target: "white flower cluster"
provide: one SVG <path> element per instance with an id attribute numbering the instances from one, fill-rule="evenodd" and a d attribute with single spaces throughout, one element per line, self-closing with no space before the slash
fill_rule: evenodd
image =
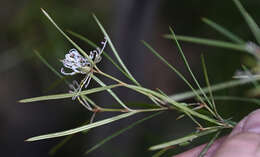
<path id="1" fill-rule="evenodd" d="M 69 92 L 77 93 L 81 92 L 82 86 L 83 88 L 84 84 L 86 89 L 91 79 L 91 74 L 93 73 L 92 68 L 93 70 L 94 65 L 100 62 L 102 58 L 101 55 L 105 48 L 107 43 L 107 39 L 105 37 L 105 41 L 101 42 L 102 46 L 103 44 L 102 49 L 98 48 L 95 49 L 97 50 L 90 51 L 90 55 L 88 57 L 84 57 L 75 49 L 71 49 L 68 54 L 65 55 L 65 59 L 64 59 L 60 61 L 64 64 L 62 65 L 67 68 L 72 70 L 72 72 L 65 72 L 63 66 L 61 69 L 61 73 L 64 75 L 69 75 L 82 74 L 86 75 L 84 79 L 83 79 L 79 85 L 76 80 L 72 82 L 74 83 L 69 85 L 69 87 L 73 90 Z M 79 96 L 77 95 L 71 98 L 73 99 L 74 100 Z M 88 60 L 90 59 L 93 61 L 92 62 Z M 87 107 L 88 109 L 90 108 L 88 107 Z"/>
<path id="2" fill-rule="evenodd" d="M 100 43 L 103 45 L 102 49 L 98 48 L 95 50 L 91 51 L 89 56 L 86 58 L 81 55 L 76 49 L 71 49 L 68 54 L 65 55 L 65 59 L 61 60 L 62 64 L 63 62 L 64 67 L 71 69 L 73 71 L 70 73 L 68 73 L 64 71 L 64 68 L 61 68 L 61 73 L 65 75 L 74 75 L 78 73 L 83 74 L 87 74 L 90 72 L 94 65 L 92 65 L 88 58 L 91 59 L 93 62 L 95 64 L 100 62 L 102 58 L 101 55 L 106 46 L 107 42 L 107 40 L 105 37 L 105 41 Z"/>

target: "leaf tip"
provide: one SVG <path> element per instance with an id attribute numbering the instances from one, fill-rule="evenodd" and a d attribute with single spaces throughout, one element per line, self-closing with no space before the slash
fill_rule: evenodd
<path id="1" fill-rule="evenodd" d="M 201 17 L 201 19 L 203 22 L 207 20 L 207 18 L 203 17 Z"/>
<path id="2" fill-rule="evenodd" d="M 92 12 L 92 16 L 95 20 L 99 21 L 98 20 L 95 14 Z"/>
<path id="3" fill-rule="evenodd" d="M 46 15 L 48 13 L 42 8 L 40 8 L 42 12 Z"/>
<path id="4" fill-rule="evenodd" d="M 172 31 L 170 32 L 174 34 L 174 32 L 172 26 L 169 26 L 169 30 Z"/>
<path id="5" fill-rule="evenodd" d="M 141 43 L 146 44 L 146 42 L 144 40 L 140 40 Z"/>
<path id="6" fill-rule="evenodd" d="M 147 149 L 150 151 L 154 151 L 154 146 L 152 146 Z"/>
<path id="7" fill-rule="evenodd" d="M 26 103 L 26 101 L 25 100 L 27 99 L 22 99 L 22 100 L 17 101 L 20 103 Z"/>
<path id="8" fill-rule="evenodd" d="M 32 138 L 29 138 L 23 141 L 27 142 L 32 142 L 33 141 Z"/>

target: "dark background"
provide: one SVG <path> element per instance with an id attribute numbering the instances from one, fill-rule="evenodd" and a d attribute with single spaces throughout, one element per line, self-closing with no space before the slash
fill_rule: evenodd
<path id="1" fill-rule="evenodd" d="M 206 17 L 220 24 L 246 40 L 254 41 L 253 37 L 242 17 L 232 1 L 184 0 L 180 1 L 164 0 L 159 1 L 153 0 L 115 0 L 111 1 L 91 0 L 85 1 L 81 0 L 73 1 L 28 0 L 12 1 L 3 0 L 1 4 L 0 15 L 0 60 L 0 127 L 1 131 L 0 140 L 1 156 L 21 156 L 34 157 L 49 156 L 48 151 L 59 142 L 62 138 L 41 141 L 29 143 L 23 141 L 32 136 L 69 129 L 79 126 L 92 115 L 78 103 L 70 100 L 49 101 L 36 103 L 20 104 L 18 100 L 25 98 L 51 94 L 68 92 L 68 88 L 62 83 L 49 90 L 52 83 L 58 80 L 57 76 L 50 71 L 33 53 L 33 49 L 38 50 L 47 61 L 59 71 L 62 66 L 59 60 L 73 47 L 53 26 L 41 12 L 39 8 L 44 8 L 64 30 L 72 30 L 85 36 L 98 44 L 103 40 L 103 36 L 91 14 L 95 13 L 110 35 L 121 57 L 137 80 L 144 86 L 152 89 L 159 88 L 169 95 L 189 90 L 185 84 L 143 46 L 140 40 L 144 40 L 151 44 L 154 48 L 190 80 L 191 78 L 184 66 L 175 44 L 171 41 L 162 38 L 163 34 L 169 33 L 168 26 L 173 26 L 176 34 L 204 37 L 222 40 L 227 40 L 201 21 L 201 17 Z M 150 156 L 154 153 L 147 150 L 149 146 L 179 137 L 194 131 L 194 125 L 189 119 L 175 120 L 177 116 L 176 112 L 165 112 L 165 113 L 146 122 L 128 131 L 122 135 L 110 141 L 88 156 L 113 156 L 117 157 L 144 156 Z M 183 49 L 195 74 L 203 86 L 205 86 L 199 55 L 203 52 L 205 56 L 211 84 L 229 80 L 237 69 L 241 69 L 241 65 L 245 55 L 240 52 L 186 43 L 181 43 Z M 145 115 L 139 115 L 94 129 L 86 134 L 77 134 L 62 148 L 54 156 L 82 156 L 85 151 L 98 142 L 118 130 L 143 117 Z M 222 115 L 226 118 L 232 118 L 237 121 L 257 107 L 253 104 L 225 101 L 218 101 L 217 104 Z M 255 0 L 241 2 L 258 24 L 260 16 L 259 6 L 260 2 Z M 118 94 L 126 103 L 138 103 L 147 101 L 142 97 L 122 89 Z M 104 58 L 100 64 L 101 69 L 125 81 L 127 80 Z M 245 88 L 233 88 L 218 92 L 219 95 L 228 95 L 243 96 Z M 113 101 L 105 95 L 99 94 L 91 96 L 94 100 L 102 105 L 113 105 Z M 84 50 L 89 51 L 93 49 L 85 43 L 73 38 Z M 96 121 L 113 115 L 106 113 L 97 114 Z M 177 153 L 171 150 L 166 155 Z M 112 54 L 111 50 L 107 48 L 107 53 Z M 93 80 L 90 87 L 96 86 Z M 73 77 L 79 80 L 80 76 Z"/>

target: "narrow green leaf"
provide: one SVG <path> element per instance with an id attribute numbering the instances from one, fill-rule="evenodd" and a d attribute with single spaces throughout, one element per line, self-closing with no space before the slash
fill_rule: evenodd
<path id="1" fill-rule="evenodd" d="M 157 57 L 166 65 L 180 77 L 192 90 L 193 87 L 192 86 L 180 72 L 173 66 L 164 58 L 153 48 L 146 42 L 145 41 L 141 41 L 150 51 L 151 52 Z"/>
<path id="2" fill-rule="evenodd" d="M 84 99 L 92 105 L 93 107 L 98 109 L 99 108 L 101 107 L 97 105 L 93 100 L 86 96 L 85 95 L 81 95 L 81 98 Z M 94 76 L 94 75 L 93 74 L 93 76 Z M 83 132 L 84 132 L 84 131 L 83 130 Z"/>
<path id="3" fill-rule="evenodd" d="M 212 103 L 210 104 L 212 108 L 212 110 L 213 108 L 215 112 L 217 112 L 216 107 L 214 100 L 213 94 L 211 88 L 211 87 L 208 76 L 206 65 L 203 53 L 201 56 L 202 66 L 203 71 L 205 80 L 207 85 L 210 96 Z"/>
<path id="4" fill-rule="evenodd" d="M 185 56 L 179 43 L 172 28 L 170 26 L 169 28 L 171 33 L 174 38 L 174 40 L 176 43 L 180 53 L 185 64 L 187 69 L 192 77 L 195 83 L 200 90 L 200 91 L 208 103 L 208 104 L 212 106 L 212 104 L 210 100 L 209 100 L 207 96 L 202 89 L 197 79 L 193 73 L 186 58 L 186 56 Z M 211 109 L 207 107 L 207 105 L 204 106 L 215 116 L 216 116 L 216 115 Z M 200 96 L 196 93 L 196 95 L 198 95 L 199 100 L 204 104 L 206 104 Z"/>
<path id="5" fill-rule="evenodd" d="M 214 91 L 225 89 L 233 87 L 239 86 L 250 83 L 253 81 L 255 81 L 260 80 L 260 77 L 254 77 L 256 78 L 248 79 L 234 80 L 221 83 L 217 84 L 211 86 L 211 90 Z M 182 93 L 179 94 L 175 94 L 170 96 L 168 96 L 172 99 L 176 101 L 179 101 L 191 98 L 195 96 L 197 96 L 191 91 Z M 205 87 L 201 89 L 205 92 L 203 93 L 208 93 L 209 91 L 208 87 Z M 198 89 L 196 90 L 198 94 L 201 94 L 200 90 Z"/>
<path id="6" fill-rule="evenodd" d="M 180 72 L 174 67 L 169 63 L 157 52 L 156 51 L 156 50 L 151 47 L 147 42 L 143 41 L 141 41 L 152 53 L 156 56 L 165 64 L 179 76 L 192 90 L 193 91 L 195 92 L 195 89 L 193 87 Z M 152 100 L 155 102 L 155 100 L 151 99 Z"/>
<path id="7" fill-rule="evenodd" d="M 129 130 L 139 124 L 143 123 L 143 122 L 152 118 L 162 113 L 163 112 L 158 112 L 156 113 L 155 113 L 144 118 L 135 122 L 124 128 L 118 131 L 107 137 L 101 141 L 85 152 L 85 154 L 88 154 L 93 151 L 100 147 L 104 144 L 111 140 L 112 139 Z"/>
<path id="8" fill-rule="evenodd" d="M 49 134 L 33 137 L 26 140 L 27 141 L 36 141 L 40 140 L 53 138 L 60 137 L 77 133 L 86 130 L 100 126 L 111 123 L 112 122 L 128 117 L 133 115 L 137 113 L 138 112 L 130 112 L 128 113 L 120 114 L 120 115 L 112 117 L 113 118 L 108 118 L 100 121 L 89 124 L 76 128 L 64 131 Z"/>
<path id="9" fill-rule="evenodd" d="M 257 104 L 255 105 L 260 105 L 260 100 L 252 98 L 245 98 L 233 96 L 215 96 L 214 99 L 217 100 L 221 100 L 234 101 L 238 101 L 247 102 L 251 104 L 252 103 Z"/>
<path id="10" fill-rule="evenodd" d="M 188 106 L 183 104 L 185 103 L 179 103 L 167 96 L 165 96 L 157 92 L 139 86 L 129 85 L 125 85 L 125 87 L 132 89 L 138 92 L 140 91 L 144 91 L 143 94 L 146 94 L 144 95 L 149 96 L 151 94 L 163 100 L 164 102 L 169 103 L 171 104 L 182 112 L 186 113 L 184 114 L 189 114 L 205 120 L 218 125 L 222 125 L 222 123 L 218 122 L 218 121 L 207 116 L 199 113 L 187 107 Z"/>
<path id="11" fill-rule="evenodd" d="M 207 135 L 215 132 L 219 130 L 219 128 L 215 128 L 213 129 L 207 130 L 196 133 L 193 133 L 187 136 L 174 140 L 167 142 L 161 144 L 155 145 L 149 148 L 149 150 L 156 150 L 166 148 L 172 146 L 177 145 L 182 143 L 191 141 L 199 137 Z"/>
<path id="12" fill-rule="evenodd" d="M 163 149 L 154 154 L 152 157 L 159 157 L 163 155 L 168 149 L 166 148 Z"/>
<path id="13" fill-rule="evenodd" d="M 107 39 L 110 46 L 116 58 L 121 66 L 124 70 L 129 76 L 133 82 L 137 85 L 140 85 L 135 79 L 129 71 L 121 59 L 111 40 L 104 28 L 96 16 L 93 13 L 93 17 L 97 23 L 104 35 Z"/>
<path id="14" fill-rule="evenodd" d="M 56 145 L 49 151 L 49 154 L 52 156 L 62 147 L 73 137 L 73 135 L 69 135 L 71 136 L 68 136 Z"/>
<path id="15" fill-rule="evenodd" d="M 167 94 L 160 89 L 158 87 L 156 90 L 160 93 L 165 96 L 167 96 Z"/>
<path id="16" fill-rule="evenodd" d="M 221 131 L 218 131 L 214 136 L 209 142 L 203 149 L 199 155 L 199 157 L 204 157 L 208 151 L 209 149 L 218 137 L 220 135 Z"/>
<path id="17" fill-rule="evenodd" d="M 20 103 L 24 103 L 40 101 L 49 100 L 59 99 L 70 98 L 77 95 L 77 93 L 67 93 L 63 94 L 59 94 L 44 96 L 37 97 L 24 99 L 19 101 Z M 90 94 L 103 91 L 109 89 L 121 86 L 122 85 L 117 84 L 116 85 L 112 85 L 104 87 L 100 87 L 91 89 L 85 90 L 79 93 L 79 95 L 83 95 Z"/>
<path id="18" fill-rule="evenodd" d="M 65 138 L 52 148 L 49 152 L 49 154 L 53 156 L 56 152 L 68 142 L 74 135 L 74 134 L 70 135 L 69 135 Z M 82 124 L 85 125 L 89 123 L 89 121 L 85 122 Z M 90 130 L 86 130 L 85 133 L 89 131 Z"/>
<path id="19" fill-rule="evenodd" d="M 44 90 L 44 92 L 48 91 L 52 89 L 62 82 L 65 82 L 68 86 L 69 84 L 69 83 L 66 78 L 67 77 L 62 76 L 56 69 L 55 71 L 55 68 L 46 61 L 40 54 L 37 50 L 34 50 L 35 55 L 39 58 L 41 62 L 49 68 L 54 74 L 60 78 L 60 79 L 57 80 L 52 83 L 48 88 Z"/>
<path id="20" fill-rule="evenodd" d="M 42 63 L 48 67 L 51 71 L 63 81 L 63 79 L 68 86 L 69 82 L 65 79 L 65 77 L 60 74 L 56 69 L 55 71 L 55 68 L 46 61 L 40 54 L 37 50 L 34 50 L 34 52 L 38 58 L 42 61 Z"/>
<path id="21" fill-rule="evenodd" d="M 240 51 L 250 53 L 248 54 L 252 55 L 252 53 L 247 51 L 246 46 L 246 44 L 236 44 L 229 42 L 221 41 L 217 40 L 209 39 L 194 37 L 190 37 L 186 36 L 176 35 L 176 39 L 182 41 L 184 41 L 198 44 L 202 44 L 204 45 L 217 47 L 230 49 Z M 171 35 L 165 35 L 164 37 L 168 39 L 173 39 L 173 36 Z"/>
<path id="22" fill-rule="evenodd" d="M 228 30 L 222 26 L 221 26 L 213 21 L 210 21 L 212 20 L 206 18 L 202 18 L 202 21 L 213 28 L 217 31 L 224 35 L 231 40 L 237 43 L 238 44 L 245 44 L 245 41 L 233 33 Z"/>
<path id="23" fill-rule="evenodd" d="M 188 142 L 180 143 L 179 146 L 186 146 L 192 143 L 190 141 L 186 141 Z"/>
<path id="24" fill-rule="evenodd" d="M 128 108 L 124 102 L 110 89 L 107 89 L 108 93 L 123 107 L 128 110 L 130 110 L 130 108 Z M 98 78 L 97 77 L 93 75 L 92 78 L 99 84 L 103 87 L 104 87 L 108 86 Z"/>
<path id="25" fill-rule="evenodd" d="M 248 13 L 242 5 L 239 0 L 233 0 L 233 1 L 239 10 L 240 12 L 243 16 L 249 27 L 256 39 L 258 43 L 259 45 L 260 43 L 260 31 L 259 27 L 254 20 Z"/>
<path id="26" fill-rule="evenodd" d="M 55 74 L 60 78 L 62 79 L 64 77 L 52 67 L 40 54 L 37 50 L 34 50 L 34 52 L 36 55 L 42 62 L 44 64 Z"/>
<path id="27" fill-rule="evenodd" d="M 156 56 L 165 64 L 180 77 L 189 87 L 190 89 L 191 87 L 192 92 L 193 90 L 196 95 L 196 90 L 194 88 L 186 78 L 173 66 L 164 58 L 154 49 L 147 43 L 148 42 L 143 41 L 142 42 L 150 51 L 151 52 Z"/>
<path id="28" fill-rule="evenodd" d="M 79 50 L 81 54 L 85 56 L 92 64 L 94 64 L 93 62 L 89 57 L 86 52 L 77 45 L 74 41 L 70 39 L 71 38 L 67 36 L 66 33 L 64 33 L 62 29 L 58 26 L 50 16 L 45 10 L 41 8 L 41 9 L 44 14 L 49 20 L 64 37 L 74 46 L 75 46 L 75 48 Z"/>
<path id="29" fill-rule="evenodd" d="M 199 128 L 203 128 L 203 126 L 192 116 L 189 113 L 186 113 L 186 114 Z M 184 117 L 184 114 L 183 114 Z M 181 115 L 182 116 L 182 115 Z M 181 117 L 182 118 L 182 117 Z"/>

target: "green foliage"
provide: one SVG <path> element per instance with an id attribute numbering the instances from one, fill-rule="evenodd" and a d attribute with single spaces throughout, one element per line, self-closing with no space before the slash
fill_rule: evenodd
<path id="1" fill-rule="evenodd" d="M 257 45 L 251 45 L 227 29 L 208 19 L 204 18 L 202 20 L 211 27 L 231 40 L 232 42 L 221 41 L 215 40 L 176 35 L 171 27 L 169 26 L 170 34 L 164 36 L 173 41 L 177 46 L 186 67 L 194 82 L 197 87 L 193 87 L 191 83 L 173 66 L 153 48 L 146 41 L 141 41 L 148 49 L 174 72 L 190 87 L 191 91 L 186 92 L 169 96 L 160 90 L 153 90 L 143 87 L 133 76 L 125 65 L 106 31 L 101 23 L 94 14 L 93 17 L 102 32 L 110 47 L 117 61 L 114 61 L 108 54 L 104 52 L 104 56 L 126 77 L 131 80 L 133 84 L 126 83 L 100 70 L 85 51 L 72 40 L 54 21 L 46 11 L 42 9 L 42 12 L 61 34 L 90 62 L 92 75 L 90 75 L 101 87 L 94 88 L 72 93 L 58 94 L 31 98 L 20 100 L 21 103 L 26 103 L 47 100 L 70 98 L 75 98 L 82 103 L 90 104 L 93 108 L 89 110 L 95 114 L 105 112 L 118 112 L 121 114 L 95 122 L 94 123 L 92 117 L 89 123 L 82 126 L 64 131 L 37 136 L 28 139 L 25 141 L 35 141 L 65 136 L 69 136 L 55 147 L 51 152 L 52 155 L 69 140 L 76 133 L 89 131 L 91 129 L 104 125 L 144 112 L 157 112 L 142 119 L 138 120 L 124 128 L 107 137 L 85 152 L 87 154 L 95 150 L 110 140 L 139 124 L 149 119 L 166 111 L 177 110 L 182 114 L 190 118 L 198 127 L 196 131 L 186 136 L 150 147 L 149 150 L 162 150 L 153 155 L 159 157 L 173 146 L 177 145 L 182 146 L 187 144 L 200 137 L 214 133 L 216 134 L 201 152 L 200 156 L 204 156 L 212 144 L 219 135 L 222 130 L 233 128 L 236 123 L 221 117 L 216 108 L 215 100 L 224 100 L 247 101 L 259 104 L 258 100 L 246 98 L 241 98 L 233 96 L 213 96 L 213 92 L 219 90 L 239 86 L 250 83 L 255 83 L 256 87 L 252 90 L 251 95 L 255 95 L 259 94 L 259 90 L 257 82 L 260 77 L 251 77 L 247 79 L 235 80 L 220 83 L 220 84 L 211 85 L 209 80 L 207 68 L 204 57 L 202 55 L 202 67 L 204 74 L 207 87 L 202 87 L 195 76 L 183 51 L 179 43 L 179 40 L 217 47 L 241 51 L 256 57 Z M 123 87 L 141 94 L 152 100 L 154 104 L 151 106 L 148 105 L 143 108 L 145 104 L 141 104 L 138 109 L 130 108 L 111 90 L 117 87 Z M 101 107 L 88 97 L 89 94 L 98 93 L 106 90 L 119 104 L 122 108 L 117 109 Z M 233 0 L 246 21 L 259 44 L 260 44 L 260 32 L 259 28 L 251 16 L 245 10 L 238 0 Z M 64 79 L 36 50 L 35 53 L 40 60 L 61 79 Z M 67 31 L 72 35 L 84 41 L 93 47 L 97 48 L 97 45 L 85 37 L 71 31 Z M 199 101 L 196 106 L 181 101 L 195 96 Z M 112 85 L 106 85 L 102 80 L 98 78 L 98 75 L 108 78 L 116 83 Z M 201 125 L 200 121 L 206 122 Z M 69 84 L 67 80 L 64 81 Z"/>
<path id="2" fill-rule="evenodd" d="M 205 156 L 211 146 L 219 136 L 221 132 L 222 131 L 218 131 L 214 136 L 204 148 L 201 152 L 199 156 L 200 157 L 201 157 Z"/>
<path id="3" fill-rule="evenodd" d="M 222 26 L 219 25 L 213 21 L 210 21 L 212 20 L 206 18 L 202 18 L 202 21 L 214 29 L 228 38 L 232 41 L 237 43 L 238 44 L 245 44 L 245 41 L 239 37 L 228 30 Z"/>
<path id="4" fill-rule="evenodd" d="M 152 118 L 159 115 L 160 114 L 162 114 L 162 112 L 157 112 L 142 119 L 138 120 L 135 122 L 120 130 L 107 137 L 95 145 L 85 152 L 85 154 L 89 154 L 91 152 L 95 150 L 112 139 L 118 136 L 132 128 L 139 124 L 143 123 L 143 122 Z"/>
<path id="5" fill-rule="evenodd" d="M 77 93 L 67 93 L 63 94 L 59 94 L 44 96 L 37 97 L 25 99 L 18 101 L 21 103 L 26 103 L 39 101 L 50 100 L 61 99 L 68 98 L 72 98 L 72 97 L 77 95 Z M 83 95 L 90 94 L 103 91 L 113 88 L 121 86 L 122 85 L 117 84 L 116 85 L 112 85 L 103 87 L 99 87 L 88 90 L 85 90 L 79 93 L 79 95 Z"/>
<path id="6" fill-rule="evenodd" d="M 172 146 L 181 144 L 189 141 L 190 142 L 195 139 L 199 137 L 213 133 L 218 131 L 220 131 L 218 130 L 222 128 L 211 128 L 211 129 L 203 131 L 197 133 L 193 133 L 184 137 L 174 140 L 167 142 L 157 145 L 153 146 L 148 149 L 152 150 L 156 150 L 169 147 Z"/>
<path id="7" fill-rule="evenodd" d="M 122 119 L 133 115 L 137 113 L 138 112 L 131 112 L 127 113 L 121 114 L 120 115 L 110 118 L 105 119 L 97 122 L 85 125 L 77 128 L 64 131 L 50 134 L 43 135 L 30 138 L 25 141 L 36 141 L 46 139 L 60 137 L 73 134 L 80 132 L 85 131 L 89 129 L 104 125 Z"/>

